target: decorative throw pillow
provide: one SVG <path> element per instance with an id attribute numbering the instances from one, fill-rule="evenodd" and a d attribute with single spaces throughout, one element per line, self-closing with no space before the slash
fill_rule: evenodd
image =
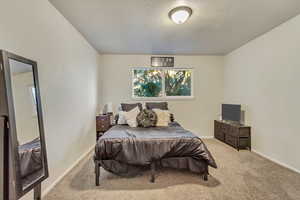
<path id="1" fill-rule="evenodd" d="M 121 103 L 121 107 L 122 111 L 128 112 L 129 111 L 130 111 L 136 107 L 140 108 L 139 109 L 140 112 L 142 109 L 142 104 L 140 103 L 133 103 L 129 104 L 125 103 Z"/>
<path id="2" fill-rule="evenodd" d="M 147 109 L 155 109 L 168 110 L 168 103 L 166 102 L 146 102 L 145 106 L 146 106 Z M 175 121 L 174 116 L 174 114 L 170 113 L 170 121 L 173 122 Z"/>
<path id="3" fill-rule="evenodd" d="M 156 125 L 157 120 L 157 116 L 155 112 L 151 110 L 145 109 L 143 109 L 137 116 L 137 121 L 139 126 L 146 128 L 148 127 L 152 127 Z"/>
<path id="4" fill-rule="evenodd" d="M 137 127 L 138 123 L 137 125 L 137 119 L 136 121 L 137 116 L 140 112 L 140 111 L 138 107 L 135 107 L 135 108 L 128 112 L 124 112 L 124 114 L 127 124 L 131 127 Z"/>
<path id="5" fill-rule="evenodd" d="M 170 113 L 170 122 L 174 122 L 175 121 L 174 114 L 172 113 Z"/>
<path id="6" fill-rule="evenodd" d="M 168 110 L 154 109 L 152 110 L 156 113 L 157 117 L 157 121 L 156 126 L 168 126 L 170 122 L 170 112 Z"/>
<path id="7" fill-rule="evenodd" d="M 149 109 L 155 109 L 168 110 L 168 103 L 166 102 L 146 102 L 146 108 Z"/>
<path id="8" fill-rule="evenodd" d="M 122 125 L 123 125 L 127 124 L 125 114 L 127 112 L 121 111 L 119 111 L 117 124 Z"/>

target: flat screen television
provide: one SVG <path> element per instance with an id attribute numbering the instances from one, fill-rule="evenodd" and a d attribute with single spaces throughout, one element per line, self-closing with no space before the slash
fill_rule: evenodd
<path id="1" fill-rule="evenodd" d="M 241 105 L 229 104 L 222 104 L 222 120 L 231 121 L 240 123 L 241 121 Z"/>

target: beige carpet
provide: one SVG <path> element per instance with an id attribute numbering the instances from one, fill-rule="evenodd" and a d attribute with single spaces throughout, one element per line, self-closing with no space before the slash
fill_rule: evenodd
<path id="1" fill-rule="evenodd" d="M 219 168 L 215 170 L 210 168 L 211 177 L 210 175 L 208 182 L 204 182 L 199 175 L 183 171 L 165 169 L 158 171 L 158 176 L 155 183 L 149 183 L 150 174 L 147 172 L 141 176 L 130 178 L 121 178 L 105 171 L 101 167 L 101 186 L 96 187 L 94 181 L 94 167 L 91 155 L 81 163 L 69 174 L 46 196 L 45 200 L 94 200 L 98 199 L 109 200 L 153 200 L 157 199 L 170 200 L 256 200 L 300 200 L 300 174 L 291 171 L 248 151 L 242 151 L 238 152 L 234 149 L 213 139 L 209 140 L 204 140 L 217 162 Z"/>

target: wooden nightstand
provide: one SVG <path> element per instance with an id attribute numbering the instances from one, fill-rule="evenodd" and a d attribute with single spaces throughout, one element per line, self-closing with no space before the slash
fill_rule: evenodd
<path id="1" fill-rule="evenodd" d="M 111 122 L 111 115 L 98 115 L 100 116 L 96 116 L 96 130 L 97 134 L 96 136 L 96 140 L 97 142 L 99 138 L 108 130 L 112 127 Z"/>

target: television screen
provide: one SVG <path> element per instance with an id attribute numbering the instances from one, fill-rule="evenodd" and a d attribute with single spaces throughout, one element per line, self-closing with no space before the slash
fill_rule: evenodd
<path id="1" fill-rule="evenodd" d="M 241 105 L 226 104 L 222 104 L 222 118 L 223 120 L 227 120 L 231 121 L 240 122 L 241 120 Z"/>

